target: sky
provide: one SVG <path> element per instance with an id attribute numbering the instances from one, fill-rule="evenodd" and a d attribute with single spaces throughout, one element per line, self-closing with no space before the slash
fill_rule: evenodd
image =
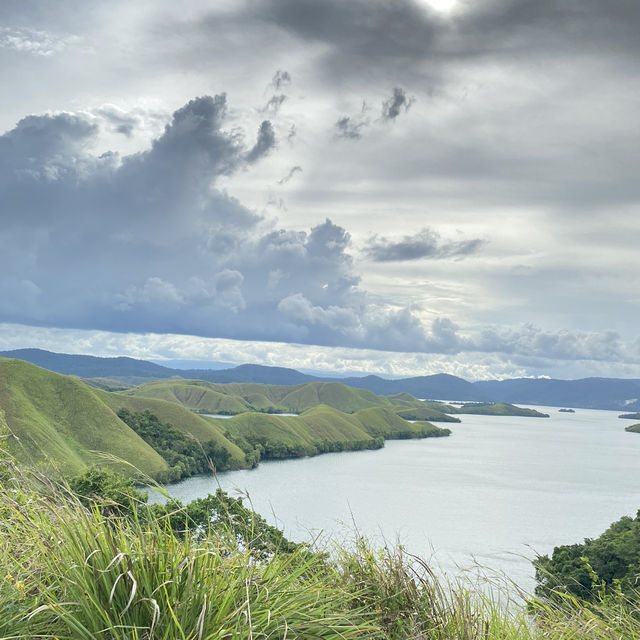
<path id="1" fill-rule="evenodd" d="M 640 146 L 639 3 L 631 0 L 190 0 L 3 0 L 0 4 L 0 242 L 0 349 L 37 347 L 60 352 L 255 363 L 330 371 L 416 376 L 444 372 L 472 379 L 538 376 L 569 378 L 596 376 L 640 378 Z"/>

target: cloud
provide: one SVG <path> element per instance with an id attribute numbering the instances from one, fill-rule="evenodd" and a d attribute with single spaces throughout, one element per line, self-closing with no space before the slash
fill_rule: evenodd
<path id="1" fill-rule="evenodd" d="M 269 86 L 275 91 L 279 91 L 285 87 L 291 85 L 292 81 L 291 75 L 288 71 L 284 70 L 277 70 L 273 77 L 271 82 Z"/>
<path id="2" fill-rule="evenodd" d="M 619 334 L 615 331 L 591 332 L 565 330 L 557 331 L 544 330 L 531 324 L 527 324 L 519 328 L 485 328 L 468 346 L 474 350 L 489 352 L 497 352 L 543 358 L 565 360 L 616 361 L 639 362 L 638 354 L 629 349 L 629 345 L 624 344 Z"/>
<path id="3" fill-rule="evenodd" d="M 338 138 L 357 140 L 361 138 L 362 136 L 361 130 L 367 126 L 366 121 L 357 121 L 351 117 L 346 116 L 339 119 L 334 125 L 335 135 Z"/>
<path id="4" fill-rule="evenodd" d="M 156 331 L 240 339 L 295 340 L 309 343 L 404 348 L 425 343 L 421 324 L 412 314 L 380 306 L 361 288 L 350 252 L 350 234 L 328 219 L 306 232 L 277 228 L 275 221 L 262 218 L 216 186 L 219 179 L 249 166 L 274 148 L 275 134 L 268 120 L 262 123 L 256 144 L 248 150 L 241 130 L 226 130 L 227 106 L 225 94 L 195 98 L 175 111 L 161 135 L 144 151 L 123 156 L 116 153 L 91 153 L 100 130 L 92 115 L 65 113 L 26 117 L 0 139 L 0 183 L 6 204 L 0 241 L 4 247 L 21 246 L 21 251 L 6 251 L 1 258 L 0 300 L 21 300 L 20 304 L 0 306 L 0 320 L 113 331 Z M 127 120 L 126 114 L 116 112 L 117 120 Z M 301 170 L 295 165 L 288 176 Z"/>
<path id="5" fill-rule="evenodd" d="M 117 132 L 127 137 L 131 137 L 135 129 L 141 126 L 142 120 L 137 114 L 128 112 L 113 105 L 107 104 L 95 110 L 96 115 L 100 116 Z"/>
<path id="6" fill-rule="evenodd" d="M 396 240 L 385 237 L 374 236 L 370 238 L 364 249 L 367 256 L 375 262 L 406 261 L 425 259 L 462 258 L 475 253 L 485 244 L 485 240 L 477 239 L 458 241 L 442 241 L 438 233 L 429 228 L 425 228 L 413 236 L 405 235 L 401 239 Z"/>
<path id="7" fill-rule="evenodd" d="M 394 87 L 392 96 L 382 103 L 382 116 L 383 120 L 394 120 L 403 112 L 407 112 L 415 100 L 415 98 L 409 98 L 403 88 Z"/>
<path id="8" fill-rule="evenodd" d="M 21 53 L 25 53 L 46 58 L 63 51 L 71 44 L 77 42 L 79 38 L 71 36 L 60 36 L 46 31 L 27 28 L 18 28 L 2 27 L 0 30 L 0 48 L 9 49 Z"/>
<path id="9" fill-rule="evenodd" d="M 278 179 L 278 184 L 283 185 L 281 184 L 285 184 L 290 181 L 295 174 L 299 172 L 302 172 L 302 167 L 301 167 L 297 165 L 295 166 L 294 166 L 289 170 L 288 174 L 279 180 Z"/>
<path id="10" fill-rule="evenodd" d="M 277 94 L 279 95 L 274 95 L 269 99 L 265 105 L 260 111 L 263 112 L 270 112 L 274 114 L 277 114 L 285 100 L 287 99 L 287 96 L 283 94 Z"/>
<path id="11" fill-rule="evenodd" d="M 249 163 L 253 163 L 268 154 L 276 145 L 275 131 L 270 121 L 266 120 L 261 123 L 256 143 L 247 155 L 247 160 Z"/>

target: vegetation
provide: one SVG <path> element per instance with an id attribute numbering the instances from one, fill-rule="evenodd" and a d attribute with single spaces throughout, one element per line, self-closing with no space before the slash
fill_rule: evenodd
<path id="1" fill-rule="evenodd" d="M 534 417 L 539 417 L 548 418 L 550 415 L 531 409 L 519 407 L 506 403 L 466 403 L 462 405 L 453 407 L 451 413 L 462 414 L 491 415 L 496 416 L 511 416 Z"/>
<path id="2" fill-rule="evenodd" d="M 386 438 L 416 438 L 449 435 L 449 431 L 423 421 L 412 424 L 396 415 L 392 401 L 339 385 L 265 388 L 263 395 L 253 389 L 262 385 L 225 385 L 242 388 L 245 397 L 217 394 L 229 402 L 250 402 L 265 409 L 273 408 L 270 399 L 284 398 L 289 405 L 300 407 L 327 395 L 337 404 L 351 408 L 364 404 L 373 406 L 348 414 L 326 405 L 316 405 L 293 418 L 268 413 L 245 412 L 228 420 L 218 420 L 193 413 L 178 402 L 105 391 L 89 387 L 75 378 L 53 373 L 19 360 L 0 359 L 0 402 L 11 437 L 7 445 L 18 459 L 68 476 L 80 473 L 95 463 L 99 454 L 111 455 L 110 466 L 126 474 L 134 472 L 129 462 L 158 481 L 173 481 L 206 471 L 211 463 L 219 470 L 253 467 L 261 460 L 306 456 L 327 452 L 382 447 Z M 191 393 L 209 396 L 213 392 L 198 385 L 187 385 Z M 396 400 L 403 406 L 412 403 L 410 397 Z"/>
<path id="3" fill-rule="evenodd" d="M 248 458 L 257 462 L 261 459 L 277 459 L 298 457 L 330 452 L 381 448 L 387 438 L 417 438 L 447 436 L 451 432 L 425 422 L 410 423 L 400 418 L 392 410 L 373 408 L 359 411 L 354 414 L 346 414 L 327 406 L 319 405 L 308 410 L 298 416 L 282 416 L 247 412 L 229 419 L 207 418 L 225 429 L 226 436 L 238 444 L 245 452 Z"/>
<path id="4" fill-rule="evenodd" d="M 6 445 L 20 461 L 45 467 L 55 467 L 68 474 L 78 473 L 96 460 L 95 451 L 108 453 L 133 464 L 152 477 L 167 470 L 167 464 L 158 453 L 115 415 L 98 394 L 103 392 L 91 389 L 75 378 L 50 372 L 23 361 L 0 358 L 0 407 L 4 412 L 4 418 L 11 435 Z M 130 472 L 130 466 L 113 464 L 125 473 Z"/>
<path id="5" fill-rule="evenodd" d="M 220 427 L 203 416 L 197 415 L 177 403 L 160 400 L 130 397 L 117 393 L 109 393 L 96 390 L 96 395 L 116 413 L 124 409 L 136 413 L 149 411 L 161 421 L 169 424 L 180 431 L 189 439 L 195 438 L 200 443 L 212 442 L 218 447 L 223 448 L 230 453 L 229 468 L 234 469 L 243 468 L 247 466 L 244 452 L 235 444 L 227 438 Z"/>
<path id="6" fill-rule="evenodd" d="M 629 413 L 627 414 L 623 414 L 618 416 L 619 418 L 624 419 L 640 420 L 640 413 Z"/>
<path id="7" fill-rule="evenodd" d="M 634 433 L 640 433 L 640 423 L 636 424 L 625 427 L 625 431 L 631 432 Z"/>
<path id="8" fill-rule="evenodd" d="M 430 407 L 427 403 L 423 403 L 424 406 L 420 406 L 403 409 L 397 409 L 395 412 L 398 416 L 406 420 L 419 421 L 441 422 L 460 423 L 460 419 L 433 408 Z"/>
<path id="9" fill-rule="evenodd" d="M 118 417 L 128 425 L 162 456 L 169 466 L 168 472 L 158 479 L 165 482 L 174 481 L 204 472 L 210 469 L 212 465 L 220 472 L 229 469 L 230 461 L 229 451 L 216 445 L 215 441 L 209 441 L 201 443 L 192 437 L 188 438 L 181 431 L 166 423 L 162 423 L 157 417 L 148 410 L 138 413 L 133 413 L 123 407 L 118 413 Z"/>
<path id="10" fill-rule="evenodd" d="M 351 388 L 336 382 L 327 383 L 315 382 L 291 386 L 268 385 L 247 383 L 214 384 L 198 380 L 162 380 L 141 385 L 126 392 L 129 396 L 162 399 L 178 403 L 192 410 L 202 413 L 232 415 L 249 411 L 272 413 L 300 413 L 319 405 L 326 405 L 345 413 L 353 413 L 362 409 L 374 407 L 404 409 L 410 407 L 421 407 L 423 403 L 407 393 L 389 397 L 377 396 L 369 391 Z"/>
<path id="11" fill-rule="evenodd" d="M 114 392 L 117 391 L 124 391 L 131 388 L 136 385 L 125 383 L 114 379 L 95 377 L 97 378 L 81 378 L 81 381 L 89 386 L 106 391 Z"/>
<path id="12" fill-rule="evenodd" d="M 186 505 L 171 500 L 164 505 L 150 505 L 129 480 L 94 469 L 58 485 L 37 471 L 19 466 L 4 453 L 0 465 L 0 565 L 0 638 L 6 639 L 111 640 L 207 640 L 272 638 L 400 640 L 574 640 L 636 639 L 640 634 L 640 621 L 637 615 L 638 595 L 629 583 L 602 596 L 592 593 L 588 603 L 563 592 L 547 592 L 544 599 L 530 598 L 529 609 L 497 593 L 481 594 L 438 578 L 424 562 L 397 548 L 374 549 L 359 536 L 353 545 L 328 554 L 290 541 L 241 503 L 220 492 Z"/>
<path id="13" fill-rule="evenodd" d="M 625 517 L 614 523 L 601 535 L 595 539 L 587 539 L 581 544 L 566 545 L 555 547 L 551 556 L 540 556 L 535 560 L 537 586 L 536 594 L 546 599 L 558 599 L 567 594 L 592 602 L 601 601 L 604 597 L 622 594 L 629 597 L 634 597 L 638 588 L 638 578 L 640 574 L 640 510 L 635 518 Z"/>

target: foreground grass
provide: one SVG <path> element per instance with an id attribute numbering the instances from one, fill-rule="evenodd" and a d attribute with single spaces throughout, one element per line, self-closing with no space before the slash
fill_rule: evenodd
<path id="1" fill-rule="evenodd" d="M 640 638 L 640 620 L 635 598 L 610 597 L 600 604 L 587 606 L 569 597 L 552 606 L 535 600 L 529 608 L 508 606 L 498 597 L 479 594 L 457 585 L 449 585 L 436 578 L 421 560 L 407 556 L 400 548 L 375 550 L 360 538 L 351 550 L 341 549 L 330 559 L 303 546 L 288 546 L 264 556 L 220 526 L 177 533 L 170 517 L 155 514 L 144 503 L 126 505 L 126 511 L 97 503 L 88 507 L 64 485 L 59 485 L 33 471 L 20 469 L 8 458 L 0 464 L 0 638 L 151 640 L 291 639 L 295 638 L 420 640 L 577 639 Z"/>

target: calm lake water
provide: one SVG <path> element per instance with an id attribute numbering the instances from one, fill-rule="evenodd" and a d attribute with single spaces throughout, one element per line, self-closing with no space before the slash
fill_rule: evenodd
<path id="1" fill-rule="evenodd" d="M 219 473 L 220 486 L 233 495 L 236 490 L 249 494 L 253 508 L 295 540 L 307 540 L 319 534 L 343 541 L 353 538 L 354 528 L 378 541 L 400 542 L 411 552 L 421 556 L 451 575 L 477 564 L 503 572 L 525 589 L 533 589 L 533 572 L 529 560 L 537 553 L 550 553 L 555 545 L 581 542 L 584 537 L 595 537 L 623 515 L 633 516 L 640 507 L 640 435 L 623 431 L 632 421 L 617 419 L 619 412 L 576 409 L 575 414 L 559 413 L 557 408 L 533 407 L 550 414 L 550 419 L 510 417 L 462 416 L 462 424 L 451 424 L 451 437 L 387 442 L 381 450 L 330 454 L 296 460 L 264 462 L 255 470 Z M 213 478 L 200 476 L 167 486 L 171 494 L 185 502 L 212 492 L 218 486 Z"/>

